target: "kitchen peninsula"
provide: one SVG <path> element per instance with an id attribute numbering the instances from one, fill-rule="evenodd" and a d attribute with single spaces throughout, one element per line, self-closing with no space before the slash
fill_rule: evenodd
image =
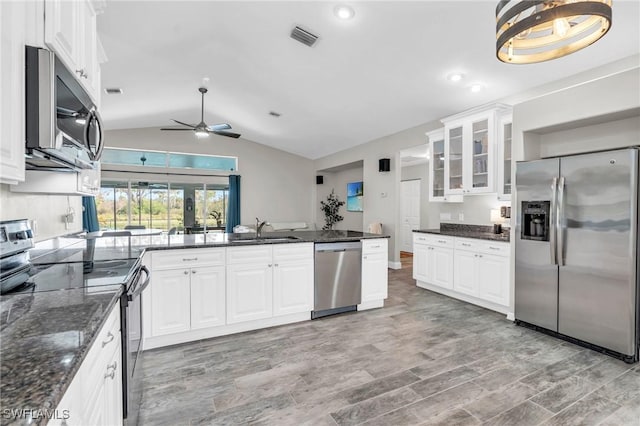
<path id="1" fill-rule="evenodd" d="M 74 377 L 89 377 L 87 363 L 120 359 L 112 353 L 93 356 L 109 341 L 119 342 L 113 335 L 120 335 L 118 301 L 123 286 L 88 284 L 87 274 L 83 282 L 83 269 L 103 261 L 112 263 L 114 272 L 121 262 L 126 269 L 136 264 L 138 257 L 151 272 L 151 280 L 142 295 L 142 329 L 145 349 L 310 319 L 313 308 L 314 260 L 314 242 L 362 242 L 362 303 L 358 305 L 358 310 L 382 306 L 387 293 L 387 236 L 350 231 L 300 231 L 267 234 L 261 239 L 253 234 L 219 234 L 124 236 L 89 238 L 82 235 L 58 238 L 37 244 L 32 250 L 32 260 L 40 275 L 57 268 L 80 278 L 76 289 L 69 275 L 51 275 L 50 279 L 59 279 L 61 290 L 11 294 L 0 296 L 3 355 L 0 401 L 3 408 L 79 410 L 86 395 L 80 390 Z M 58 350 L 41 350 L 64 334 L 75 333 L 83 339 Z M 33 324 L 43 324 L 43 316 L 53 311 L 63 313 L 66 321 L 55 321 L 44 329 Z M 43 366 L 48 367 L 47 380 L 24 381 L 24 371 L 42 371 Z M 36 356 L 16 356 L 25 352 L 25 341 Z M 45 424 L 48 417 L 30 418 L 34 424 Z M 129 280 L 127 270 L 119 275 Z M 103 412 L 114 412 L 110 406 Z M 24 332 L 30 336 L 27 343 Z"/>

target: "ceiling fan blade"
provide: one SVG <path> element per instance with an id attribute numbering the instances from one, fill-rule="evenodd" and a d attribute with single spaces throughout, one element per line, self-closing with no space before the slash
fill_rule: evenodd
<path id="1" fill-rule="evenodd" d="M 159 130 L 166 131 L 189 131 L 193 132 L 195 130 L 191 128 L 162 128 Z"/>
<path id="2" fill-rule="evenodd" d="M 208 130 L 212 131 L 216 131 L 225 130 L 231 129 L 231 126 L 229 124 L 225 123 L 220 123 L 222 124 L 216 124 L 208 126 Z"/>
<path id="3" fill-rule="evenodd" d="M 217 134 L 218 135 L 225 136 L 233 138 L 239 138 L 241 135 L 237 133 L 222 131 L 212 131 L 211 133 Z"/>
<path id="4" fill-rule="evenodd" d="M 196 126 L 189 124 L 173 119 L 172 121 L 173 121 L 177 123 L 191 128 L 194 129 L 196 128 Z"/>

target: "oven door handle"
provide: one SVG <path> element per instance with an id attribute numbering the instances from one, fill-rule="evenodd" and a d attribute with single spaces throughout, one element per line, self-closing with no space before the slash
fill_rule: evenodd
<path id="1" fill-rule="evenodd" d="M 142 284 L 139 284 L 133 292 L 128 295 L 128 300 L 131 301 L 140 296 L 140 295 L 148 285 L 150 282 L 150 273 L 148 269 L 145 265 L 141 265 L 140 271 L 145 273 L 146 277 Z"/>

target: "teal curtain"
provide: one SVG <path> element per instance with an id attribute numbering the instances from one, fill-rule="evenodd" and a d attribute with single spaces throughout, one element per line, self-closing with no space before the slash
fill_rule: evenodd
<path id="1" fill-rule="evenodd" d="M 82 199 L 83 212 L 82 216 L 83 224 L 83 229 L 88 232 L 92 232 L 99 231 L 99 227 L 97 215 L 97 211 L 95 199 L 94 197 L 87 196 L 83 196 Z"/>
<path id="2" fill-rule="evenodd" d="M 240 175 L 229 175 L 229 196 L 227 210 L 227 219 L 225 232 L 232 233 L 234 227 L 240 224 Z"/>

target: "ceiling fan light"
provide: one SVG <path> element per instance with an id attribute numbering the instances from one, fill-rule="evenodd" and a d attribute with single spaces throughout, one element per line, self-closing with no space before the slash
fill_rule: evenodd
<path id="1" fill-rule="evenodd" d="M 611 27 L 612 19 L 611 0 L 574 0 L 570 1 L 556 0 L 533 1 L 521 0 L 500 0 L 496 9 L 496 55 L 499 60 L 506 63 L 523 64 L 542 62 L 562 57 L 582 49 L 594 43 L 605 35 Z"/>
<path id="2" fill-rule="evenodd" d="M 209 134 L 206 130 L 198 129 L 199 130 L 195 130 L 195 133 L 196 137 L 200 138 L 204 138 L 209 136 Z"/>

